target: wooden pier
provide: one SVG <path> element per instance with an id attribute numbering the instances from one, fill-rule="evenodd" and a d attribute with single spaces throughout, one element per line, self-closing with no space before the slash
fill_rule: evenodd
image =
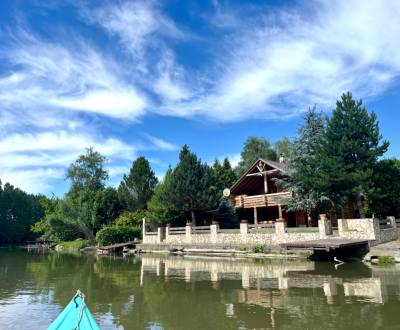
<path id="1" fill-rule="evenodd" d="M 357 240 L 343 239 L 335 238 L 337 239 L 331 238 L 333 239 L 323 239 L 308 241 L 288 243 L 281 244 L 281 246 L 289 250 L 294 250 L 292 249 L 300 250 L 298 249 L 314 250 L 327 251 L 327 252 L 339 249 L 347 248 L 352 247 L 356 248 L 361 246 L 368 245 L 369 241 L 367 240 Z"/>
<path id="2" fill-rule="evenodd" d="M 137 242 L 129 241 L 131 242 L 127 242 L 110 245 L 106 246 L 102 246 L 97 248 L 97 252 L 100 254 L 107 254 L 114 251 L 121 250 L 125 247 L 131 247 L 138 243 Z"/>

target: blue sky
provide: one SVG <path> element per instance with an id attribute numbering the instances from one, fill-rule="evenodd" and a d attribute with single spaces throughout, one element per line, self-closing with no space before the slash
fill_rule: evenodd
<path id="1" fill-rule="evenodd" d="M 160 179 L 168 166 L 176 163 L 180 146 L 186 143 L 206 162 L 227 156 L 236 164 L 244 141 L 250 135 L 267 137 L 273 142 L 285 136 L 294 137 L 303 112 L 315 104 L 328 115 L 334 107 L 335 101 L 343 92 L 352 91 L 355 98 L 362 98 L 367 108 L 377 112 L 383 136 L 391 142 L 387 157 L 400 156 L 399 112 L 400 98 L 400 23 L 400 2 L 395 0 L 297 1 L 124 1 L 42 1 L 2 0 L 0 4 L 0 177 L 3 182 L 10 182 L 30 192 L 61 195 L 67 188 L 64 178 L 66 168 L 87 146 L 92 146 L 106 156 L 111 185 L 116 185 L 138 155 L 146 156 Z"/>

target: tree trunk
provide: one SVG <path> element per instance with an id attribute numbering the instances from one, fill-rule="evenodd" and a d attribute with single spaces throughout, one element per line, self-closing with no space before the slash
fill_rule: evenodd
<path id="1" fill-rule="evenodd" d="M 359 217 L 361 218 L 365 218 L 365 214 L 363 208 L 361 197 L 361 194 L 359 193 L 357 193 L 356 198 L 357 207 L 359 212 Z"/>
<path id="2" fill-rule="evenodd" d="M 191 214 L 192 222 L 192 226 L 196 226 L 196 220 L 195 213 L 192 209 Z"/>

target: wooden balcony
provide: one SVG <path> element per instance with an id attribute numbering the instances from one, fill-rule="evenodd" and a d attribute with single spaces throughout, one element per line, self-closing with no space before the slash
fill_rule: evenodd
<path id="1" fill-rule="evenodd" d="M 291 192 L 281 192 L 279 193 L 266 194 L 249 196 L 243 195 L 236 196 L 232 198 L 232 202 L 236 208 L 249 208 L 262 207 L 282 205 L 286 204 L 285 200 L 291 197 Z"/>

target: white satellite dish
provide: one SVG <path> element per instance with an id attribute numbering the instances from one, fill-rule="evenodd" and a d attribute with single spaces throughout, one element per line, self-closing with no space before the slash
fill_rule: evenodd
<path id="1" fill-rule="evenodd" d="M 223 195 L 226 197 L 229 197 L 230 195 L 230 189 L 229 188 L 225 188 L 223 191 Z"/>

